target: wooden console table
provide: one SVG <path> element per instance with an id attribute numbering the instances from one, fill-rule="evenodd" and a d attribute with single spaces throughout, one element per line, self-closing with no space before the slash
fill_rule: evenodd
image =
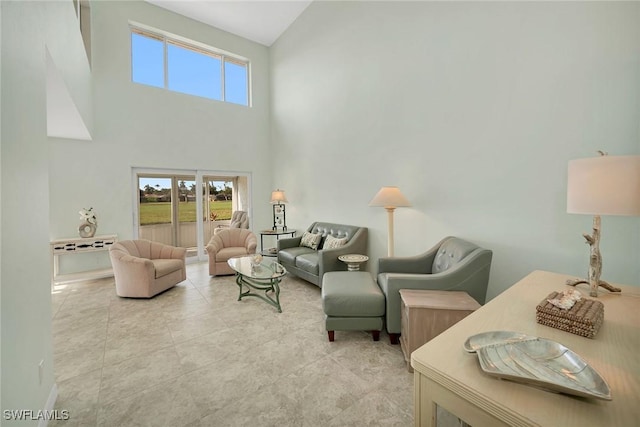
<path id="1" fill-rule="evenodd" d="M 90 279 L 109 277 L 113 276 L 113 270 L 110 268 L 86 271 L 75 273 L 61 275 L 59 272 L 59 256 L 82 253 L 104 251 L 108 251 L 111 245 L 117 241 L 117 235 L 103 235 L 90 238 L 69 238 L 53 240 L 50 243 L 52 271 L 51 280 L 52 287 L 57 284 Z"/>
<path id="2" fill-rule="evenodd" d="M 463 320 L 412 353 L 411 363 L 414 369 L 414 417 L 416 426 L 436 426 L 436 407 L 440 406 L 474 427 L 492 426 L 631 426 L 640 424 L 640 407 L 637 400 L 640 392 L 640 287 L 622 286 L 622 294 L 600 290 L 598 300 L 604 304 L 604 323 L 595 337 L 590 339 L 539 324 L 535 320 L 537 304 L 552 292 L 567 289 L 565 282 L 570 276 L 541 271 L 535 271 Z M 579 355 L 601 374 L 610 386 L 612 401 L 581 398 L 553 393 L 515 382 L 497 379 L 482 372 L 476 354 L 464 352 L 462 345 L 470 335 L 493 330 L 509 330 L 550 339 L 561 343 Z M 578 286 L 584 295 L 588 295 L 588 287 Z"/>

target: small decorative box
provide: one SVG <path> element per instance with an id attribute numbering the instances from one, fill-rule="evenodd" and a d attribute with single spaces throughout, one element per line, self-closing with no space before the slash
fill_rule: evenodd
<path id="1" fill-rule="evenodd" d="M 541 324 L 559 329 L 568 332 L 589 338 L 594 338 L 603 322 L 604 316 L 604 305 L 600 301 L 584 298 L 579 299 L 570 309 L 563 309 L 556 306 L 548 301 L 562 297 L 562 292 L 552 292 L 549 296 L 539 303 L 536 308 L 536 321 Z"/>

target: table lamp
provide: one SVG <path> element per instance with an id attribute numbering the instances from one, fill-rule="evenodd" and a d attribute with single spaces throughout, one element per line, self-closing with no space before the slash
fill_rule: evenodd
<path id="1" fill-rule="evenodd" d="M 574 213 L 594 215 L 593 222 L 593 230 L 592 235 L 582 234 L 590 246 L 590 262 L 588 280 L 581 279 L 569 280 L 566 284 L 574 286 L 580 283 L 590 283 L 590 296 L 597 297 L 599 285 L 613 292 L 621 292 L 619 289 L 600 279 L 602 268 L 602 260 L 599 248 L 601 224 L 600 215 L 640 215 L 640 156 L 609 156 L 600 150 L 601 157 L 572 160 L 568 163 L 567 213 Z"/>
<path id="2" fill-rule="evenodd" d="M 288 203 L 288 201 L 283 190 L 277 189 L 271 193 L 271 202 L 270 202 L 273 206 L 273 225 L 272 230 L 276 231 L 278 227 L 282 227 L 283 231 L 287 231 L 286 220 L 285 207 L 284 203 Z"/>
<path id="3" fill-rule="evenodd" d="M 393 186 L 386 187 L 382 187 L 370 202 L 368 206 L 375 207 L 383 207 L 387 210 L 388 216 L 388 256 L 390 257 L 394 256 L 394 227 L 393 218 L 394 210 L 398 207 L 408 207 L 412 205 L 409 202 L 397 187 Z"/>

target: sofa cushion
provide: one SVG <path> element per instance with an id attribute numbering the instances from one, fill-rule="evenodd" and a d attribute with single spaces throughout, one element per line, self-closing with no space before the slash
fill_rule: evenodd
<path id="1" fill-rule="evenodd" d="M 317 252 L 309 248 L 300 246 L 298 247 L 294 247 L 280 250 L 278 253 L 279 262 L 288 264 L 295 265 L 295 260 L 299 255 Z"/>
<path id="2" fill-rule="evenodd" d="M 337 248 L 343 246 L 347 243 L 347 239 L 346 237 L 342 238 L 337 238 L 333 236 L 330 235 L 326 237 L 323 247 L 323 249 L 332 249 Z"/>
<path id="3" fill-rule="evenodd" d="M 305 271 L 314 275 L 319 275 L 318 254 L 315 250 L 314 252 L 300 255 L 296 257 L 295 262 L 295 266 Z"/>
<path id="4" fill-rule="evenodd" d="M 319 245 L 322 238 L 322 235 L 318 233 L 318 234 L 311 233 L 305 231 L 302 237 L 300 244 L 300 246 L 307 247 L 314 250 L 317 250 Z"/>
<path id="5" fill-rule="evenodd" d="M 155 272 L 155 277 L 156 279 L 182 269 L 184 265 L 183 260 L 179 259 L 154 259 L 150 261 L 154 264 Z"/>

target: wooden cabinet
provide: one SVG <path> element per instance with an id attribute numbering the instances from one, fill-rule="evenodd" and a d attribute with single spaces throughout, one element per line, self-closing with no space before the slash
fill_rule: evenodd
<path id="1" fill-rule="evenodd" d="M 453 291 L 409 290 L 404 288 L 400 291 L 401 299 L 401 332 L 400 343 L 409 371 L 413 372 L 410 363 L 411 353 L 480 307 L 478 303 L 465 292 Z"/>

